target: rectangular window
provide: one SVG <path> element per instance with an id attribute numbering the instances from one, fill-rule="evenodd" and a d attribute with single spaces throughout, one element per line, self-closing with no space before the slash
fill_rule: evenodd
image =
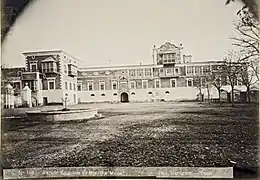
<path id="1" fill-rule="evenodd" d="M 117 89 L 117 81 L 116 80 L 112 80 L 112 89 L 115 90 Z"/>
<path id="2" fill-rule="evenodd" d="M 139 77 L 143 76 L 143 70 L 141 69 L 140 68 L 137 72 Z"/>
<path id="3" fill-rule="evenodd" d="M 31 64 L 31 72 L 36 72 L 37 70 L 37 64 Z"/>
<path id="4" fill-rule="evenodd" d="M 54 67 L 53 63 L 49 63 L 50 71 L 51 72 L 53 72 L 54 68 Z"/>
<path id="5" fill-rule="evenodd" d="M 163 60 L 165 63 L 169 62 L 167 63 L 171 63 L 175 62 L 175 58 L 176 54 L 175 53 L 171 53 L 169 54 L 163 54 Z"/>
<path id="6" fill-rule="evenodd" d="M 176 80 L 177 79 L 171 79 L 170 82 L 172 88 L 177 87 Z"/>
<path id="7" fill-rule="evenodd" d="M 68 71 L 67 70 L 67 65 L 64 65 L 64 72 L 66 75 Z"/>
<path id="8" fill-rule="evenodd" d="M 54 82 L 49 82 L 49 89 L 54 89 Z"/>
<path id="9" fill-rule="evenodd" d="M 42 71 L 43 73 L 50 72 L 56 72 L 57 70 L 56 63 L 54 62 L 43 62 L 42 65 Z"/>
<path id="10" fill-rule="evenodd" d="M 101 90 L 105 90 L 105 82 L 101 81 L 99 83 L 99 89 Z"/>
<path id="11" fill-rule="evenodd" d="M 88 91 L 92 91 L 93 89 L 93 83 L 94 82 L 90 81 L 88 83 Z"/>
<path id="12" fill-rule="evenodd" d="M 151 69 L 145 69 L 145 76 L 151 76 Z"/>
<path id="13" fill-rule="evenodd" d="M 130 83 L 131 89 L 136 89 L 136 82 L 135 81 L 131 81 Z"/>
<path id="14" fill-rule="evenodd" d="M 75 92 L 76 90 L 76 84 L 75 83 L 73 84 L 74 90 Z"/>
<path id="15" fill-rule="evenodd" d="M 166 71 L 166 75 L 171 75 L 172 73 L 172 68 L 167 68 Z"/>
<path id="16" fill-rule="evenodd" d="M 187 79 L 187 87 L 192 87 L 193 85 L 193 79 L 189 78 L 191 79 Z"/>
<path id="17" fill-rule="evenodd" d="M 209 65 L 207 66 L 203 66 L 203 73 L 207 73 L 210 72 L 210 66 Z"/>
<path id="18" fill-rule="evenodd" d="M 136 76 L 135 71 L 136 70 L 130 70 L 130 75 L 131 77 L 135 77 Z"/>
<path id="19" fill-rule="evenodd" d="M 187 74 L 193 74 L 193 67 L 191 66 L 187 66 Z"/>
<path id="20" fill-rule="evenodd" d="M 143 80 L 142 83 L 142 87 L 143 89 L 147 89 L 148 87 L 148 80 Z"/>
<path id="21" fill-rule="evenodd" d="M 160 80 L 158 79 L 156 80 L 155 81 L 155 88 L 160 88 Z"/>
<path id="22" fill-rule="evenodd" d="M 195 72 L 196 74 L 200 74 L 201 70 L 201 66 L 195 66 Z"/>
<path id="23" fill-rule="evenodd" d="M 55 82 L 53 81 L 48 81 L 48 89 L 51 90 L 55 89 Z"/>
<path id="24" fill-rule="evenodd" d="M 170 57 L 169 54 L 163 54 L 163 60 L 167 60 L 166 61 L 171 58 L 168 57 Z"/>
<path id="25" fill-rule="evenodd" d="M 65 82 L 65 88 L 67 91 L 68 87 L 68 82 Z"/>
<path id="26" fill-rule="evenodd" d="M 70 83 L 70 90 L 72 90 L 72 83 Z"/>

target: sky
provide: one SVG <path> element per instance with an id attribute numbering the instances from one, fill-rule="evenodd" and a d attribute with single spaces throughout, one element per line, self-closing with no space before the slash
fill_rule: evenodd
<path id="1" fill-rule="evenodd" d="M 33 51 L 61 49 L 79 59 L 84 63 L 84 67 L 141 64 L 152 64 L 152 49 L 155 44 L 158 47 L 166 42 L 170 42 L 177 45 L 182 43 L 184 47 L 184 53 L 192 55 L 193 61 L 216 60 L 221 60 L 232 46 L 232 42 L 229 38 L 234 37 L 234 22 L 236 19 L 236 13 L 242 5 L 237 1 L 228 5 L 225 5 L 226 0 L 94 0 L 37 0 L 27 7 L 23 14 L 19 17 L 10 31 L 2 45 L 2 64 L 9 66 L 25 66 L 25 60 L 22 53 L 26 51 Z"/>

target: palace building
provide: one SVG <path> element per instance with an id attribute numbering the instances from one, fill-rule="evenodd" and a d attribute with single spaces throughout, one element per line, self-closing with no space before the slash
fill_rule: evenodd
<path id="1" fill-rule="evenodd" d="M 120 66 L 96 67 L 82 68 L 78 66 L 79 60 L 65 52 L 60 50 L 29 52 L 23 53 L 26 63 L 26 67 L 9 69 L 2 69 L 2 78 L 3 84 L 10 83 L 16 92 L 15 96 L 19 97 L 19 91 L 27 84 L 32 91 L 32 96 L 36 104 L 42 105 L 62 103 L 62 99 L 66 95 L 69 100 L 69 104 L 97 102 L 140 102 L 165 101 L 196 100 L 199 92 L 197 82 L 193 79 L 198 76 L 203 77 L 216 69 L 220 61 L 192 62 L 192 56 L 183 54 L 183 47 L 180 43 L 179 47 L 166 41 L 166 43 L 157 48 L 154 46 L 152 55 L 153 59 L 153 64 L 141 65 Z M 211 98 L 217 98 L 216 89 L 212 88 Z"/>

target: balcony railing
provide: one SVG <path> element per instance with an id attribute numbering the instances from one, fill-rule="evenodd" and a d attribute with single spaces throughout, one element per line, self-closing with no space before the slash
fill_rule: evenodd
<path id="1" fill-rule="evenodd" d="M 39 72 L 25 72 L 27 73 L 23 73 L 22 76 L 22 80 L 36 80 L 37 78 L 37 73 Z"/>

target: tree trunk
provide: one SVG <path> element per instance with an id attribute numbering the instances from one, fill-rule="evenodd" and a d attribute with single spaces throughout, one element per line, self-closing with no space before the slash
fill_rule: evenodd
<path id="1" fill-rule="evenodd" d="M 207 84 L 207 88 L 208 98 L 208 102 L 210 106 L 210 97 L 209 86 Z"/>
<path id="2" fill-rule="evenodd" d="M 219 87 L 218 91 L 219 97 L 219 101 L 220 107 L 222 105 L 221 102 L 221 91 Z"/>
<path id="3" fill-rule="evenodd" d="M 249 105 L 251 102 L 250 89 L 249 85 L 248 87 L 247 85 L 247 91 L 248 101 Z"/>
<path id="4" fill-rule="evenodd" d="M 199 91 L 199 104 L 203 103 L 202 102 L 202 98 L 201 89 L 199 89 L 200 93 Z"/>
<path id="5" fill-rule="evenodd" d="M 232 107 L 236 106 L 234 104 L 234 88 L 235 87 L 231 86 L 231 95 Z"/>

